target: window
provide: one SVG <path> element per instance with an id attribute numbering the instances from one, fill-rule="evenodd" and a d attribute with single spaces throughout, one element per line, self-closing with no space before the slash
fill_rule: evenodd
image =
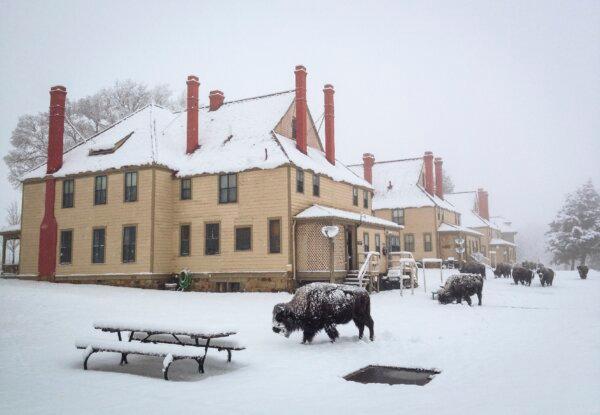
<path id="1" fill-rule="evenodd" d="M 424 233 L 424 251 L 429 252 L 433 251 L 432 250 L 432 237 L 431 233 Z"/>
<path id="2" fill-rule="evenodd" d="M 404 246 L 406 251 L 413 252 L 415 251 L 415 242 L 414 235 L 412 234 L 405 234 L 404 237 Z"/>
<path id="3" fill-rule="evenodd" d="M 238 282 L 216 282 L 216 291 L 219 292 L 240 292 L 241 290 L 241 284 Z"/>
<path id="4" fill-rule="evenodd" d="M 381 238 L 380 234 L 375 234 L 375 251 L 380 253 L 381 251 Z"/>
<path id="5" fill-rule="evenodd" d="M 363 192 L 363 206 L 364 208 L 368 208 L 369 206 L 369 192 L 365 190 Z"/>
<path id="6" fill-rule="evenodd" d="M 296 172 L 296 191 L 299 193 L 304 193 L 304 171 L 297 167 Z"/>
<path id="7" fill-rule="evenodd" d="M 191 232 L 191 228 L 190 224 L 180 225 L 180 256 L 190 256 L 190 244 Z"/>
<path id="8" fill-rule="evenodd" d="M 401 250 L 400 243 L 400 239 L 399 235 L 391 235 L 389 236 L 390 252 L 398 252 Z"/>
<path id="9" fill-rule="evenodd" d="M 456 224 L 460 226 L 461 224 L 461 217 L 459 213 L 456 213 Z"/>
<path id="10" fill-rule="evenodd" d="M 278 219 L 270 219 L 269 222 L 269 253 L 281 253 L 281 221 Z"/>
<path id="11" fill-rule="evenodd" d="M 370 250 L 369 235 L 368 233 L 364 233 L 363 236 L 363 251 L 365 252 L 369 252 Z"/>
<path id="12" fill-rule="evenodd" d="M 137 201 L 137 182 L 138 176 L 137 172 L 126 172 L 125 175 L 124 202 L 132 202 Z"/>
<path id="13" fill-rule="evenodd" d="M 205 224 L 205 255 L 214 255 L 219 254 L 220 236 L 220 224 L 218 223 Z"/>
<path id="14" fill-rule="evenodd" d="M 96 205 L 107 204 L 107 176 L 95 176 L 94 199 L 94 204 Z"/>
<path id="15" fill-rule="evenodd" d="M 60 234 L 60 264 L 71 264 L 72 260 L 72 242 L 73 230 L 63 230 Z"/>
<path id="16" fill-rule="evenodd" d="M 63 183 L 62 206 L 62 208 L 72 208 L 74 205 L 74 179 L 66 179 L 61 183 Z"/>
<path id="17" fill-rule="evenodd" d="M 244 251 L 251 250 L 251 245 L 252 245 L 251 241 L 252 237 L 251 236 L 252 232 L 251 231 L 251 227 L 239 227 L 235 229 L 235 251 Z"/>
<path id="18" fill-rule="evenodd" d="M 185 179 L 181 179 L 180 190 L 180 199 L 183 200 L 191 200 L 192 198 L 192 182 L 190 178 L 183 178 Z"/>
<path id="19" fill-rule="evenodd" d="M 237 202 L 237 174 L 220 174 L 219 177 L 219 203 L 233 203 Z"/>
<path id="20" fill-rule="evenodd" d="M 136 235 L 137 231 L 136 226 L 127 226 L 123 228 L 122 251 L 122 260 L 124 263 L 135 262 L 136 258 Z"/>
<path id="21" fill-rule="evenodd" d="M 320 195 L 320 177 L 318 174 L 314 173 L 313 174 L 313 196 L 315 196 L 319 197 Z"/>
<path id="22" fill-rule="evenodd" d="M 296 118 L 294 117 L 292 118 L 291 129 L 292 139 L 296 139 L 297 133 L 297 127 Z"/>
<path id="23" fill-rule="evenodd" d="M 392 209 L 392 221 L 399 225 L 404 225 L 404 209 L 400 209 L 396 208 L 397 209 Z"/>
<path id="24" fill-rule="evenodd" d="M 92 263 L 96 264 L 105 262 L 105 228 L 98 228 L 93 230 L 93 235 L 92 239 L 93 243 L 92 250 Z"/>
<path id="25" fill-rule="evenodd" d="M 353 188 L 353 205 L 358 206 L 358 188 L 354 187 Z"/>

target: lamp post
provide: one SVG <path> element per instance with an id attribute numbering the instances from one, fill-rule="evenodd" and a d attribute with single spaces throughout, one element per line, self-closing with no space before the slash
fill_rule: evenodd
<path id="1" fill-rule="evenodd" d="M 334 238 L 338 235 L 339 231 L 339 227 L 331 225 L 332 226 L 323 226 L 321 229 L 322 234 L 329 239 L 330 260 L 329 263 L 330 279 L 330 283 L 334 283 Z"/>

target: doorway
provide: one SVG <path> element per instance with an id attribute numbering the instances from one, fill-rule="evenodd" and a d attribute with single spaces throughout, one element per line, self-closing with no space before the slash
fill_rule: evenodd
<path id="1" fill-rule="evenodd" d="M 353 230 L 350 226 L 345 226 L 346 249 L 347 261 L 347 270 L 352 270 L 356 268 L 354 266 L 355 262 L 354 235 Z"/>

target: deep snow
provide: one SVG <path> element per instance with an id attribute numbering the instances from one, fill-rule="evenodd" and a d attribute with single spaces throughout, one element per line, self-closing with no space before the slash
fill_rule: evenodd
<path id="1" fill-rule="evenodd" d="M 0 281 L 0 350 L 3 358 L 0 373 L 0 414 L 49 413 L 177 413 L 182 412 L 263 414 L 274 413 L 384 413 L 587 414 L 600 413 L 600 273 L 591 271 L 587 280 L 580 280 L 575 272 L 559 272 L 552 287 L 542 288 L 537 277 L 531 287 L 512 285 L 512 280 L 488 278 L 484 285 L 483 306 L 440 305 L 419 287 L 414 293 L 384 292 L 372 295 L 372 314 L 375 321 L 375 342 L 357 340 L 357 329 L 351 324 L 338 327 L 341 338 L 333 345 L 322 332 L 311 345 L 302 345 L 300 332 L 287 339 L 270 331 L 273 304 L 290 300 L 291 294 L 225 294 L 165 292 L 148 290 L 4 280 Z M 169 372 L 173 381 L 162 380 L 161 359 L 131 355 L 129 365 L 120 367 L 118 354 L 93 355 L 87 372 L 82 370 L 83 351 L 74 349 L 75 339 L 95 334 L 92 321 L 119 318 L 154 320 L 158 323 L 195 324 L 222 322 L 224 327 L 235 326 L 248 350 L 234 353 L 232 363 L 226 363 L 226 354 L 210 350 L 203 375 L 198 374 L 194 362 L 175 362 Z M 440 369 L 442 373 L 426 386 L 365 385 L 343 380 L 342 376 L 370 364 L 377 364 Z M 427 287 L 437 286 L 433 271 Z"/>

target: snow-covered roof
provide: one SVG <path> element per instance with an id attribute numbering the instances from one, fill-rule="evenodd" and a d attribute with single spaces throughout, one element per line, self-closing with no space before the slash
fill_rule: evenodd
<path id="1" fill-rule="evenodd" d="M 485 219 L 480 216 L 475 212 L 477 208 L 477 193 L 474 191 L 468 191 L 464 192 L 458 192 L 445 195 L 447 201 L 450 202 L 461 215 L 461 225 L 470 228 L 477 228 L 488 227 L 498 229 L 496 225 Z"/>
<path id="2" fill-rule="evenodd" d="M 174 113 L 167 109 L 154 105 L 149 105 L 132 114 L 64 154 L 62 168 L 53 175 L 59 177 L 87 172 L 102 171 L 130 166 L 160 165 L 175 171 L 179 177 L 206 174 L 237 172 L 252 169 L 270 169 L 292 163 L 330 177 L 334 180 L 347 182 L 354 185 L 371 188 L 370 184 L 350 171 L 340 161 L 334 166 L 327 162 L 323 152 L 309 147 L 308 157 L 299 151 L 292 140 L 275 134 L 273 130 L 294 102 L 294 90 L 224 103 L 217 111 L 210 111 L 208 106 L 199 109 L 199 149 L 192 154 L 186 154 L 187 117 L 185 112 Z M 44 177 L 47 168 L 43 165 L 25 174 L 21 180 Z M 94 155 L 89 152 L 103 152 Z"/>
<path id="3" fill-rule="evenodd" d="M 517 245 L 508 241 L 502 239 L 496 238 L 492 238 L 489 243 L 491 245 L 503 245 L 516 247 Z"/>
<path id="4" fill-rule="evenodd" d="M 399 230 L 405 228 L 401 225 L 399 225 L 394 222 L 383 219 L 370 215 L 347 211 L 316 204 L 301 212 L 294 217 L 297 219 L 318 219 L 335 218 L 354 222 L 386 227 L 397 229 Z"/>
<path id="5" fill-rule="evenodd" d="M 495 216 L 490 218 L 490 221 L 494 223 L 500 230 L 501 233 L 517 233 L 517 231 L 513 226 L 511 221 L 502 216 Z"/>
<path id="6" fill-rule="evenodd" d="M 443 233 L 455 233 L 455 232 L 468 234 L 478 236 L 484 236 L 483 234 L 479 232 L 469 228 L 457 225 L 445 223 L 442 223 L 438 228 L 438 232 Z"/>
<path id="7" fill-rule="evenodd" d="M 426 191 L 420 184 L 420 180 L 423 170 L 423 157 L 389 161 L 375 162 L 372 169 L 373 185 L 375 192 L 373 200 L 373 209 L 414 208 L 429 206 L 437 206 L 452 211 L 456 210 L 452 205 L 434 195 L 429 195 Z M 363 163 L 349 166 L 356 174 L 362 177 L 363 173 Z"/>

